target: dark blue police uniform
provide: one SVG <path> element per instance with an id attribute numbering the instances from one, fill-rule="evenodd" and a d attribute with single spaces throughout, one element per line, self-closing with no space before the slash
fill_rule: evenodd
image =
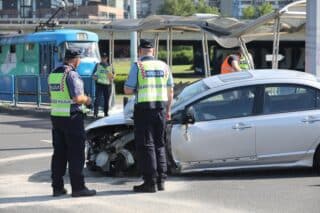
<path id="1" fill-rule="evenodd" d="M 139 170 L 143 177 L 144 181 L 142 185 L 133 187 L 135 192 L 155 192 L 154 185 L 157 184 L 159 190 L 164 190 L 164 182 L 166 178 L 167 169 L 167 165 L 165 149 L 165 144 L 166 114 L 165 110 L 167 102 L 154 102 L 136 103 L 134 110 L 134 131 L 136 147 L 136 154 Z M 125 84 L 126 87 L 137 91 L 138 85 L 138 75 L 139 69 L 137 64 L 134 64 L 131 68 L 128 79 Z M 140 43 L 140 48 L 154 48 L 151 42 L 143 39 Z M 169 87 L 173 87 L 173 81 L 171 71 L 166 85 Z M 156 59 L 151 56 L 143 56 L 140 61 L 153 61 Z M 167 67 L 168 71 L 169 67 Z"/>
<path id="2" fill-rule="evenodd" d="M 66 193 L 64 186 L 63 176 L 65 175 L 67 164 L 68 162 L 70 179 L 72 190 L 72 196 L 90 196 L 95 194 L 95 190 L 88 190 L 85 186 L 83 171 L 85 160 L 85 141 L 84 118 L 81 105 L 76 103 L 72 103 L 70 109 L 70 117 L 51 116 L 52 126 L 52 135 L 54 152 L 52 158 L 51 166 L 52 174 L 52 185 L 55 197 Z M 66 77 L 66 81 L 70 96 L 70 99 L 83 94 L 84 88 L 81 78 L 72 65 L 65 64 L 57 68 L 52 73 L 67 73 Z M 71 58 L 78 55 L 76 53 L 67 51 L 65 56 Z"/>

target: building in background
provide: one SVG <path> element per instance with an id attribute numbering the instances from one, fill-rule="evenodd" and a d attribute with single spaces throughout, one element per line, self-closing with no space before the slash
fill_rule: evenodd
<path id="1" fill-rule="evenodd" d="M 242 16 L 242 10 L 247 7 L 251 5 L 254 6 L 259 6 L 266 2 L 270 3 L 273 7 L 274 9 L 278 9 L 292 2 L 297 1 L 295 0 L 220 0 L 220 11 L 223 16 L 228 16 L 232 17 L 241 18 Z"/>
<path id="2" fill-rule="evenodd" d="M 164 0 L 136 0 L 137 4 L 137 17 L 139 18 L 143 18 L 148 16 L 149 15 L 155 15 L 163 4 L 164 4 Z M 222 0 L 204 0 L 207 5 L 217 7 L 219 8 L 220 2 Z M 198 0 L 194 0 L 195 4 L 199 1 Z"/>
<path id="3" fill-rule="evenodd" d="M 59 18 L 73 18 L 105 20 L 106 19 L 118 19 L 129 18 L 130 0 L 68 0 L 68 7 L 65 11 L 67 12 L 59 14 Z M 59 0 L 0 0 L 0 18 L 31 18 L 35 19 L 40 18 L 47 18 L 51 16 L 59 5 Z M 275 9 L 280 8 L 289 3 L 290 3 L 296 0 L 204 0 L 208 5 L 219 8 L 222 15 L 240 18 L 242 17 L 242 10 L 250 5 L 258 6 L 266 2 L 271 3 Z M 165 0 L 136 0 L 137 17 L 142 18 L 156 14 Z M 195 4 L 199 1 L 198 0 L 194 0 Z"/>
<path id="4" fill-rule="evenodd" d="M 127 5 L 127 0 L 68 0 L 68 3 L 64 13 L 60 13 L 59 18 L 70 18 L 93 19 L 122 19 L 126 17 L 127 11 L 126 7 Z M 35 19 L 40 18 L 47 18 L 51 16 L 56 10 L 56 8 L 60 6 L 60 1 L 56 0 L 0 0 L 0 18 L 20 18 L 24 19 L 31 18 Z"/>

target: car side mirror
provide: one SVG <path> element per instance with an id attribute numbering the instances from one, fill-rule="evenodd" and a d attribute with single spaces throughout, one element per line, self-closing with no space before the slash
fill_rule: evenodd
<path id="1" fill-rule="evenodd" d="M 194 110 L 193 112 L 192 107 L 188 107 L 190 108 L 186 108 L 183 112 L 182 117 L 182 124 L 193 124 L 195 123 Z"/>

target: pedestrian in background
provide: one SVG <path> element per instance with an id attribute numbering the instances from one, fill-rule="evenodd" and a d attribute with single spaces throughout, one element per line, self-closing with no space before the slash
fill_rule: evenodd
<path id="1" fill-rule="evenodd" d="M 143 177 L 144 182 L 140 185 L 133 187 L 134 192 L 156 192 L 156 184 L 159 191 L 165 189 L 164 183 L 167 175 L 167 166 L 164 136 L 166 127 L 166 120 L 171 120 L 171 105 L 173 98 L 173 81 L 172 74 L 167 64 L 154 58 L 154 50 L 152 42 L 145 40 L 140 40 L 139 52 L 140 60 L 132 65 L 129 75 L 124 87 L 125 94 L 136 94 L 136 101 L 134 109 L 134 130 L 137 159 L 139 170 Z"/>
<path id="2" fill-rule="evenodd" d="M 100 101 L 102 96 L 103 96 L 104 104 L 103 103 L 104 109 L 104 116 L 108 116 L 109 107 L 109 103 L 112 87 L 112 83 L 114 76 L 114 72 L 110 70 L 110 65 L 108 61 L 108 56 L 105 52 L 104 54 L 103 52 L 101 62 L 96 66 L 95 71 L 93 77 L 96 83 L 95 85 L 96 87 L 95 93 L 94 110 L 94 117 L 97 118 L 98 114 Z"/>
<path id="3" fill-rule="evenodd" d="M 230 55 L 226 57 L 221 66 L 221 74 L 231 73 L 232 72 L 236 72 L 240 71 L 249 70 L 250 66 L 248 61 L 246 59 L 241 49 L 242 48 L 238 48 L 235 54 Z M 253 65 L 252 55 L 249 52 L 249 61 L 250 59 Z"/>
<path id="4" fill-rule="evenodd" d="M 89 190 L 85 185 L 83 170 L 85 159 L 85 140 L 84 119 L 85 105 L 91 105 L 91 100 L 89 96 L 84 95 L 84 89 L 83 82 L 76 70 L 77 67 L 80 63 L 80 51 L 76 50 L 66 50 L 64 64 L 50 73 L 48 80 L 50 92 L 51 102 L 52 139 L 53 143 L 53 153 L 51 165 L 53 196 L 58 196 L 66 194 L 67 190 L 64 187 L 63 177 L 66 171 L 67 165 L 68 164 L 72 193 L 72 197 L 91 196 L 96 194 L 96 190 Z"/>

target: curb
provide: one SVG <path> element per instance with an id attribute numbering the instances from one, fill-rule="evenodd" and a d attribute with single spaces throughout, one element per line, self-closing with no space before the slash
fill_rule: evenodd
<path id="1" fill-rule="evenodd" d="M 19 115 L 37 117 L 49 117 L 50 115 L 50 109 L 44 108 L 39 108 L 35 106 L 19 106 L 5 105 L 1 105 L 0 103 L 0 113 L 3 113 L 13 115 Z"/>
<path id="2" fill-rule="evenodd" d="M 46 106 L 38 108 L 37 106 L 33 105 L 23 105 L 17 106 L 2 104 L 0 102 L 0 114 L 20 115 L 24 116 L 39 117 L 50 117 L 50 108 Z M 116 105 L 110 112 L 110 114 L 112 114 L 118 111 L 122 111 L 122 109 L 123 109 L 121 105 Z M 91 116 L 93 119 L 93 117 L 90 112 L 87 118 L 91 119 Z M 101 115 L 103 114 L 101 111 L 99 114 L 101 113 Z"/>

